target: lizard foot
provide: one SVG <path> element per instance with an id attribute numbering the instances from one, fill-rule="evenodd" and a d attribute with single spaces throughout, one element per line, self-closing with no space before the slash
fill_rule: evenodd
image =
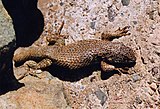
<path id="1" fill-rule="evenodd" d="M 124 73 L 127 74 L 129 74 L 127 69 L 119 68 L 115 68 L 115 70 L 117 70 L 119 74 L 120 75 Z"/>
<path id="2" fill-rule="evenodd" d="M 25 62 L 23 66 L 23 68 L 24 66 L 27 71 L 28 72 L 26 72 L 17 78 L 19 80 L 21 80 L 27 76 L 30 75 L 35 77 L 41 79 L 37 74 L 43 73 L 41 72 L 43 71 L 39 70 L 33 68 L 35 67 L 37 63 L 34 61 L 30 61 L 32 60 Z"/>
<path id="3" fill-rule="evenodd" d="M 26 73 L 22 75 L 18 78 L 17 79 L 17 80 L 21 80 L 27 76 L 30 75 L 39 79 L 42 79 L 36 74 L 40 74 L 37 72 L 43 72 L 39 70 L 35 71 L 29 71 Z"/>
<path id="4" fill-rule="evenodd" d="M 120 27 L 114 32 L 118 35 L 116 36 L 123 36 L 130 35 L 130 33 L 128 33 L 130 26 L 126 26 L 121 29 Z"/>
<path id="5" fill-rule="evenodd" d="M 115 66 L 107 64 L 106 62 L 102 61 L 101 62 L 101 69 L 105 72 L 113 71 L 114 70 L 118 71 L 119 76 L 120 75 L 124 73 L 129 74 L 128 72 L 128 68 L 123 69 L 125 68 L 115 68 Z"/>
<path id="6" fill-rule="evenodd" d="M 116 31 L 112 32 L 106 32 L 102 33 L 101 38 L 103 39 L 101 40 L 106 40 L 111 41 L 116 38 L 121 38 L 119 37 L 130 35 L 130 33 L 128 33 L 130 26 L 126 26 L 122 28 L 118 28 Z"/>

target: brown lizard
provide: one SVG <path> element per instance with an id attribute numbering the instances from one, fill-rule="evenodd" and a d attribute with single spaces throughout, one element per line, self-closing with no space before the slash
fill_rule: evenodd
<path id="1" fill-rule="evenodd" d="M 102 70 L 106 72 L 106 71 L 111 70 L 125 71 L 124 68 L 134 66 L 136 62 L 135 52 L 130 48 L 126 46 L 121 42 L 110 42 L 115 38 L 120 38 L 118 37 L 129 35 L 127 32 L 128 32 L 128 27 L 125 27 L 121 29 L 120 28 L 114 32 L 110 33 L 102 34 L 102 39 L 104 40 L 96 40 L 94 39 L 77 41 L 77 42 L 66 45 L 57 45 L 59 44 L 45 46 L 37 47 L 34 46 L 26 47 L 19 48 L 15 53 L 13 59 L 16 63 L 20 62 L 24 62 L 28 60 L 43 59 L 40 62 L 33 65 L 27 64 L 31 67 L 35 69 L 39 69 L 47 67 L 51 65 L 52 64 L 56 64 L 63 67 L 71 69 L 76 69 L 84 67 L 89 65 L 98 63 L 102 65 L 101 66 Z"/>

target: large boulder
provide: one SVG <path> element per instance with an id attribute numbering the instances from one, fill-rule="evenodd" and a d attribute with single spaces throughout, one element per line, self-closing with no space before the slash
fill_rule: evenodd
<path id="1" fill-rule="evenodd" d="M 14 85 L 9 84 L 13 82 L 14 79 L 16 82 L 16 79 L 14 78 L 12 64 L 12 59 L 14 51 L 16 47 L 15 39 L 16 41 L 15 33 L 14 31 L 11 17 L 9 16 L 7 12 L 3 6 L 2 2 L 0 0 L 0 93 L 3 93 L 10 89 L 14 89 Z"/>
<path id="2" fill-rule="evenodd" d="M 11 3 L 10 0 L 2 0 L 4 6 L 7 11 L 11 17 L 13 21 L 14 28 L 16 36 L 16 43 L 17 47 L 22 46 L 30 46 L 34 41 L 38 39 L 43 30 L 43 17 L 40 10 L 37 8 L 37 4 L 38 0 L 13 0 Z"/>
<path id="3" fill-rule="evenodd" d="M 6 65 L 9 60 L 11 61 L 11 57 L 12 59 L 13 52 L 15 48 L 15 33 L 13 27 L 12 21 L 10 16 L 9 16 L 7 12 L 3 6 L 2 1 L 0 1 L 0 23 L 1 21 L 0 26 L 0 72 L 6 71 L 6 67 L 7 67 Z"/>

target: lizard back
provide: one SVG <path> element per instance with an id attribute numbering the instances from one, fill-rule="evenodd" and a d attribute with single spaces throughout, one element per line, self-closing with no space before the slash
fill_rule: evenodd
<path id="1" fill-rule="evenodd" d="M 134 51 L 130 48 L 124 45 L 123 43 L 119 42 L 111 42 L 103 40 L 81 40 L 83 41 L 78 41 L 74 43 L 62 46 L 56 46 L 54 45 L 50 46 L 34 47 L 20 48 L 15 55 L 13 59 L 16 62 L 23 62 L 31 59 L 33 60 L 37 58 L 42 58 L 40 59 L 48 58 L 53 61 L 51 62 L 58 65 L 59 65 L 63 67 L 66 67 L 70 69 L 75 69 L 80 68 L 86 66 L 90 64 L 94 64 L 95 62 L 99 62 L 99 64 L 102 60 L 108 63 L 108 64 L 117 65 L 121 65 L 128 66 L 131 64 L 135 64 L 136 59 Z"/>
<path id="2" fill-rule="evenodd" d="M 47 51 L 47 57 L 48 57 L 53 60 L 53 63 L 55 63 L 61 66 L 66 67 L 72 69 L 80 68 L 85 66 L 99 62 L 102 60 L 110 62 L 111 64 L 118 63 L 127 63 L 130 61 L 135 61 L 135 58 L 133 50 L 132 50 L 128 47 L 126 47 L 123 43 L 119 42 L 112 42 L 101 40 L 81 40 L 83 41 L 78 41 L 75 43 L 69 44 L 65 46 L 61 46 L 56 49 L 53 51 L 49 49 Z"/>

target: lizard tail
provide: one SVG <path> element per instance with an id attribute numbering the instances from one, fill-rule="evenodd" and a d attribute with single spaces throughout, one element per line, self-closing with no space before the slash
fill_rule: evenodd
<path id="1" fill-rule="evenodd" d="M 38 58 L 36 59 L 40 58 L 44 58 L 45 56 L 45 51 L 43 50 L 47 50 L 46 49 L 42 47 L 43 48 L 39 47 L 27 47 L 25 48 L 24 46 L 23 48 L 19 48 L 15 51 L 13 59 L 14 62 L 15 60 L 15 63 L 24 62 L 31 59 L 35 59 Z"/>

